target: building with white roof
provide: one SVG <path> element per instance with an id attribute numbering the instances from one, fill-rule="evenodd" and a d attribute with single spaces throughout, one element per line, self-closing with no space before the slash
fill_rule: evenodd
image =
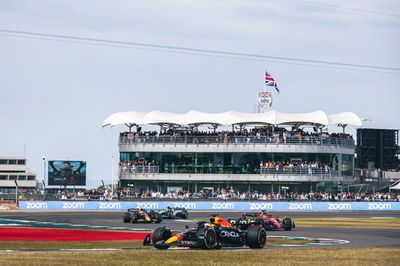
<path id="1" fill-rule="evenodd" d="M 121 112 L 110 115 L 103 123 L 102 127 L 121 125 L 126 125 L 129 130 L 121 133 L 119 140 L 120 164 L 119 178 L 121 186 L 133 186 L 138 190 L 151 189 L 165 192 L 172 190 L 188 190 L 192 192 L 213 188 L 231 188 L 242 191 L 252 190 L 278 192 L 283 187 L 288 191 L 325 190 L 336 190 L 343 184 L 351 184 L 353 180 L 355 144 L 353 139 L 348 134 L 343 134 L 346 126 L 350 125 L 358 127 L 362 125 L 362 121 L 356 114 L 349 112 L 329 115 L 322 111 L 306 113 L 284 113 L 273 110 L 263 113 L 247 113 L 232 111 L 220 113 L 208 113 L 196 111 L 190 111 L 186 113 L 175 113 L 158 111 L 144 112 Z M 338 125 L 343 127 L 343 133 L 327 134 L 323 129 L 330 125 Z M 156 125 L 160 127 L 160 131 L 142 132 L 141 127 L 145 125 Z M 221 130 L 227 126 L 233 130 Z M 200 129 L 208 126 L 207 132 Z M 307 127 L 310 131 L 302 130 Z"/>

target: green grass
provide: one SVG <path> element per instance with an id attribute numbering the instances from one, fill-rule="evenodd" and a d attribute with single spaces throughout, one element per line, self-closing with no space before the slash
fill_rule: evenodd
<path id="1" fill-rule="evenodd" d="M 244 250 L 237 251 L 219 250 L 208 251 L 200 250 L 138 250 L 114 252 L 55 252 L 33 253 L 26 252 L 1 254 L 0 259 L 0 265 L 97 265 L 95 266 L 104 265 L 269 265 L 336 265 L 383 265 L 388 266 L 395 265 L 399 265 L 400 257 L 400 247 L 385 248 L 318 248 L 282 249 Z"/>
<path id="2" fill-rule="evenodd" d="M 150 247 L 143 247 L 143 240 L 119 240 L 117 241 L 0 241 L 0 250 L 48 250 L 71 249 L 114 249 L 141 248 L 152 248 Z M 286 245 L 289 244 L 294 245 L 298 245 L 310 243 L 314 241 L 302 240 L 295 240 L 279 238 L 268 238 L 268 242 L 267 245 L 272 246 Z"/>
<path id="3" fill-rule="evenodd" d="M 400 219 L 396 218 L 294 218 L 297 227 L 311 227 L 309 226 L 318 227 L 332 227 L 353 228 L 400 228 Z"/>

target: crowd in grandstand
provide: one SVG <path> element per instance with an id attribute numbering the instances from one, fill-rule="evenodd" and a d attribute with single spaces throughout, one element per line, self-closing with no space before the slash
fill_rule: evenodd
<path id="1" fill-rule="evenodd" d="M 197 137 L 204 136 L 204 137 L 211 136 L 223 137 L 242 136 L 248 136 L 269 137 L 273 138 L 281 142 L 285 142 L 286 138 L 297 137 L 315 137 L 330 138 L 328 137 L 337 138 L 348 138 L 352 139 L 351 134 L 341 133 L 315 132 L 309 132 L 299 129 L 287 130 L 283 128 L 261 127 L 259 128 L 245 129 L 233 131 L 209 131 L 187 130 L 166 129 L 159 132 L 157 131 L 141 131 L 140 126 L 137 132 L 121 132 L 120 136 L 126 137 L 143 136 L 193 136 Z"/>
<path id="2" fill-rule="evenodd" d="M 261 174 L 312 174 L 316 173 L 321 174 L 327 174 L 331 173 L 331 167 L 330 163 L 295 161 L 269 161 L 265 162 L 261 161 L 259 165 Z M 146 172 L 159 173 L 159 164 L 156 160 L 151 160 L 139 159 L 141 160 L 123 161 L 119 163 L 120 168 L 123 172 L 126 171 L 130 173 L 139 173 Z M 168 172 L 170 170 L 174 172 L 185 171 L 190 171 L 186 168 L 195 167 L 196 171 L 200 171 L 200 168 L 210 168 L 208 172 L 216 172 L 233 170 L 234 166 L 227 166 L 225 170 L 223 165 L 210 162 L 196 165 L 189 163 L 178 164 L 173 162 L 171 165 L 165 164 L 164 170 Z M 203 169 L 204 173 L 208 173 L 207 171 Z"/>
<path id="3" fill-rule="evenodd" d="M 62 200 L 102 200 L 100 201 L 107 200 L 111 200 L 116 199 L 120 200 L 122 199 L 121 195 L 128 195 L 126 190 L 117 190 L 113 191 L 110 189 L 91 189 L 87 190 L 76 190 L 78 191 L 59 190 L 56 194 L 56 198 Z"/>
<path id="4" fill-rule="evenodd" d="M 134 173 L 159 173 L 158 162 L 154 160 L 148 161 L 150 160 L 140 159 L 139 160 L 123 161 L 119 162 L 121 172 Z"/>
<path id="5" fill-rule="evenodd" d="M 255 191 L 253 192 L 241 192 L 232 190 L 222 189 L 214 192 L 210 191 L 207 192 L 201 191 L 197 193 L 191 193 L 187 191 L 169 192 L 164 194 L 159 192 L 153 191 L 134 195 L 137 197 L 148 199 L 201 199 L 203 198 L 210 199 L 231 200 L 229 199 L 242 200 L 258 200 L 275 201 L 279 200 L 288 201 L 363 201 L 400 201 L 400 194 L 390 193 L 375 193 L 371 194 L 342 192 L 341 193 L 311 192 L 308 193 L 304 192 L 300 193 L 296 192 L 284 193 L 263 193 Z"/>
<path id="6" fill-rule="evenodd" d="M 337 193 L 319 192 L 312 192 L 262 193 L 257 191 L 247 192 L 242 192 L 231 189 L 218 189 L 214 191 L 207 191 L 201 190 L 197 193 L 186 191 L 172 191 L 165 193 L 153 190 L 141 192 L 132 192 L 127 188 L 120 190 L 114 190 L 113 193 L 110 189 L 77 191 L 78 192 L 66 191 L 57 191 L 58 199 L 65 200 L 123 200 L 146 199 L 155 199 L 160 200 L 164 199 L 173 200 L 182 200 L 195 199 L 200 200 L 204 199 L 223 200 L 254 200 L 277 201 L 363 201 L 400 201 L 400 193 L 384 193 L 378 192 L 370 194 L 362 193 L 357 193 L 341 192 Z"/>
<path id="7" fill-rule="evenodd" d="M 140 159 L 139 160 L 123 161 L 122 161 L 118 164 L 122 167 L 126 167 L 141 166 L 154 166 L 158 165 L 158 162 L 154 160 L 148 161 L 150 160 Z"/>
<path id="8" fill-rule="evenodd" d="M 323 170 L 327 173 L 330 171 L 331 167 L 329 163 L 314 162 L 292 161 L 281 161 L 275 162 L 271 161 L 265 162 L 265 164 L 262 160 L 260 163 L 260 168 L 269 169 L 274 169 L 277 171 L 281 170 L 286 171 L 284 170 L 289 170 L 290 173 L 290 169 L 305 169 L 309 170 L 316 169 Z"/>

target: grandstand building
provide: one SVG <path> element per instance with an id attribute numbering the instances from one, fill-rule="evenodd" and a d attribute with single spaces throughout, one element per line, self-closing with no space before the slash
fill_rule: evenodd
<path id="1" fill-rule="evenodd" d="M 182 114 L 154 111 L 152 112 L 124 112 L 111 115 L 104 121 L 103 126 L 126 125 L 129 129 L 119 134 L 119 174 L 120 186 L 125 187 L 131 186 L 136 190 L 155 190 L 164 192 L 183 190 L 194 192 L 202 190 L 214 190 L 220 188 L 231 188 L 237 191 L 283 192 L 308 191 L 336 191 L 344 185 L 353 183 L 355 144 L 351 136 L 343 133 L 329 134 L 323 130 L 327 125 L 341 125 L 344 130 L 347 125 L 362 126 L 359 116 L 349 112 L 332 115 L 328 115 L 321 111 L 293 114 L 271 111 L 263 113 L 241 113 L 232 111 L 221 113 L 207 113 L 192 111 Z M 158 131 L 143 131 L 141 127 L 150 125 L 160 126 Z"/>
<path id="2" fill-rule="evenodd" d="M 35 189 L 37 186 L 36 174 L 27 171 L 26 162 L 26 158 L 20 158 L 0 157 L 0 193 L 14 193 L 17 186 L 21 189 Z"/>

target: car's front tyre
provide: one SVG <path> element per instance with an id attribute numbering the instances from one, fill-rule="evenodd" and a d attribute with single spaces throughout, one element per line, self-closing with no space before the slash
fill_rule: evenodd
<path id="1" fill-rule="evenodd" d="M 126 211 L 123 215 L 123 222 L 125 223 L 129 223 L 131 220 L 131 213 L 127 212 Z"/>
<path id="2" fill-rule="evenodd" d="M 293 223 L 292 219 L 288 217 L 284 217 L 283 221 L 283 225 L 285 226 L 283 226 L 284 230 L 289 231 L 293 229 Z"/>
<path id="3" fill-rule="evenodd" d="M 216 233 L 214 229 L 210 227 L 206 228 L 207 227 L 201 227 L 197 232 L 196 240 L 197 242 L 197 248 L 204 249 L 212 249 L 218 246 L 217 234 Z"/>
<path id="4" fill-rule="evenodd" d="M 154 246 L 158 249 L 167 249 L 170 247 L 167 245 L 157 245 L 156 243 L 160 241 L 165 241 L 170 238 L 172 234 L 169 228 L 165 227 L 160 227 L 158 228 L 153 232 L 152 239 Z"/>

